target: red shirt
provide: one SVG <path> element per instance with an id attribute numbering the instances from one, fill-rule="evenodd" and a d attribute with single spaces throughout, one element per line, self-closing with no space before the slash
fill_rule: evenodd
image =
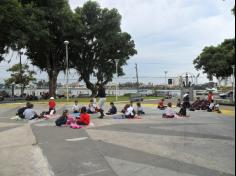
<path id="1" fill-rule="evenodd" d="M 82 114 L 80 115 L 80 119 L 78 119 L 78 122 L 85 123 L 83 124 L 89 125 L 90 123 L 90 116 L 87 112 L 86 114 Z"/>
<path id="2" fill-rule="evenodd" d="M 164 107 L 164 101 L 160 101 L 158 105 L 160 106 L 158 107 Z"/>
<path id="3" fill-rule="evenodd" d="M 211 103 L 213 99 L 213 95 L 214 94 L 210 93 L 208 95 L 208 101 Z"/>
<path id="4" fill-rule="evenodd" d="M 54 100 L 50 100 L 49 103 L 49 108 L 54 109 L 56 106 L 56 102 Z"/>

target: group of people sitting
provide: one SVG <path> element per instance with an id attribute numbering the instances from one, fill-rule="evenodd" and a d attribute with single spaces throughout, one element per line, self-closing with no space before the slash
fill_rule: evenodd
<path id="1" fill-rule="evenodd" d="M 181 108 L 179 109 L 181 110 L 177 113 L 173 110 L 172 105 L 172 103 L 168 103 L 167 106 L 165 105 L 164 104 L 165 99 L 160 99 L 162 100 L 158 103 L 158 107 L 157 108 L 161 110 L 165 110 L 167 111 L 163 114 L 163 118 L 173 118 L 177 116 L 183 117 L 187 117 L 187 109 L 191 110 L 189 111 L 202 110 L 206 110 L 209 112 L 216 112 L 221 113 L 219 104 L 216 104 L 213 98 L 213 94 L 210 92 L 208 95 L 207 99 L 203 99 L 201 100 L 199 96 L 195 102 L 191 104 L 190 102 L 189 95 L 186 93 L 183 98 L 183 103 L 179 98 L 177 102 L 177 107 Z"/>
<path id="2" fill-rule="evenodd" d="M 22 119 L 31 120 L 39 118 L 43 118 L 44 115 L 51 115 L 56 113 L 55 106 L 56 108 L 56 103 L 53 97 L 51 97 L 48 104 L 49 108 L 49 110 L 45 112 L 42 112 L 39 116 L 37 113 L 34 109 L 34 105 L 32 103 L 28 102 L 27 102 L 25 107 L 20 108 L 17 112 L 18 117 Z"/>

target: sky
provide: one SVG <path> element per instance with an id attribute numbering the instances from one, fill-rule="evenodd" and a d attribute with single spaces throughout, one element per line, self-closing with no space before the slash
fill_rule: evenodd
<path id="1" fill-rule="evenodd" d="M 120 78 L 120 81 L 125 82 L 135 77 L 135 63 L 138 63 L 138 70 L 141 81 L 146 82 L 158 82 L 158 77 L 164 77 L 164 72 L 168 70 L 168 76 L 179 76 L 186 72 L 192 73 L 196 75 L 202 71 L 198 72 L 194 69 L 193 61 L 201 52 L 205 46 L 216 45 L 220 44 L 225 38 L 234 38 L 235 34 L 235 19 L 230 10 L 232 9 L 235 3 L 234 0 L 149 0 L 98 0 L 102 8 L 116 8 L 122 16 L 122 31 L 130 33 L 135 43 L 138 54 L 130 59 L 127 66 L 124 67 L 126 75 L 124 78 Z M 71 8 L 74 9 L 79 6 L 81 7 L 87 0 L 69 0 Z M 0 70 L 10 65 L 7 63 L 0 63 Z M 70 79 L 76 79 L 76 75 L 72 73 Z M 61 74 L 58 80 L 63 80 L 65 75 Z M 205 75 L 201 74 L 202 81 L 206 81 Z M 7 77 L 7 75 L 4 71 L 0 77 Z M 159 82 L 163 82 L 163 79 L 159 79 Z M 41 74 L 39 78 L 43 75 L 46 77 L 45 74 Z"/>

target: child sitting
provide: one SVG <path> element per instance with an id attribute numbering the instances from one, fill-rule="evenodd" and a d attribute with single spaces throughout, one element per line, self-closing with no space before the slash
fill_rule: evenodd
<path id="1" fill-rule="evenodd" d="M 166 100 L 162 99 L 158 104 L 158 109 L 163 110 L 167 109 L 166 108 L 164 104 L 164 101 Z"/>
<path id="2" fill-rule="evenodd" d="M 168 103 L 168 105 L 166 111 L 163 115 L 163 118 L 174 118 L 176 113 L 175 112 L 172 108 L 172 103 Z"/>
<path id="3" fill-rule="evenodd" d="M 133 107 L 129 104 L 128 103 L 125 107 L 123 113 L 124 111 L 125 118 L 129 118 L 128 119 L 136 117 L 135 116 L 135 112 Z"/>
<path id="4" fill-rule="evenodd" d="M 55 122 L 56 126 L 61 126 L 66 124 L 67 122 L 68 117 L 67 117 L 69 114 L 68 115 L 69 111 L 68 110 L 64 110 L 62 116 L 58 118 Z"/>
<path id="5" fill-rule="evenodd" d="M 34 105 L 30 103 L 27 105 L 27 109 L 24 111 L 23 116 L 24 116 L 26 120 L 31 120 L 35 119 L 39 117 L 35 111 L 36 110 L 33 110 Z"/>
<path id="6" fill-rule="evenodd" d="M 181 100 L 179 98 L 177 101 L 177 107 L 179 107 L 180 109 L 181 105 Z"/>
<path id="7" fill-rule="evenodd" d="M 179 112 L 180 113 L 177 113 L 178 116 L 183 117 L 187 117 L 187 110 L 185 106 L 183 104 Z"/>
<path id="8" fill-rule="evenodd" d="M 86 107 L 82 107 L 81 110 L 80 118 L 76 120 L 77 125 L 88 126 L 90 123 L 90 116 L 87 112 L 87 111 Z"/>
<path id="9" fill-rule="evenodd" d="M 89 104 L 88 107 L 87 111 L 89 114 L 93 114 L 96 113 L 96 98 L 92 98 L 94 99 L 91 99 Z"/>
<path id="10" fill-rule="evenodd" d="M 78 104 L 78 100 L 76 100 L 75 103 L 72 108 L 74 114 L 75 113 L 79 113 L 80 112 L 80 108 Z"/>
<path id="11" fill-rule="evenodd" d="M 113 115 L 117 114 L 117 109 L 113 102 L 110 103 L 110 108 L 108 112 L 108 113 L 105 114 L 107 115 Z"/>
<path id="12" fill-rule="evenodd" d="M 56 108 L 55 110 L 56 106 L 56 103 L 54 97 L 51 97 L 48 104 L 49 105 L 49 109 L 48 114 L 52 115 L 56 113 Z"/>
<path id="13" fill-rule="evenodd" d="M 214 100 L 211 100 L 211 102 L 209 106 L 208 107 L 207 111 L 209 112 L 213 112 L 215 108 Z"/>
<path id="14" fill-rule="evenodd" d="M 18 115 L 21 119 L 25 119 L 24 115 L 23 114 L 24 112 L 27 108 L 28 107 L 30 106 L 30 102 L 27 102 L 25 107 L 23 107 L 18 110 L 16 115 Z"/>
<path id="15" fill-rule="evenodd" d="M 137 112 L 138 116 L 144 115 L 145 113 L 143 107 L 142 107 L 140 102 L 138 102 L 137 105 Z"/>

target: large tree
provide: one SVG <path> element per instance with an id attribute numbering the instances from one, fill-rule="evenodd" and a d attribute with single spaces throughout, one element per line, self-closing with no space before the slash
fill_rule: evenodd
<path id="1" fill-rule="evenodd" d="M 73 13 L 70 8 L 68 4 L 67 0 L 29 0 L 24 2 L 24 15 L 28 18 L 27 39 L 28 39 L 25 44 L 27 50 L 26 54 L 31 61 L 33 65 L 38 66 L 42 71 L 46 71 L 48 75 L 49 79 L 49 92 L 50 96 L 55 96 L 56 92 L 57 79 L 58 75 L 61 71 L 65 70 L 65 48 L 64 41 L 71 39 L 70 34 L 73 29 L 73 19 L 74 21 Z"/>
<path id="2" fill-rule="evenodd" d="M 225 78 L 231 76 L 233 71 L 232 69 L 232 65 L 235 65 L 235 39 L 227 39 L 221 44 L 215 47 L 216 46 L 205 47 L 200 55 L 194 61 L 195 68 L 198 70 L 203 70 L 203 72 L 207 74 L 209 79 L 213 80 L 213 77 L 220 78 Z"/>
<path id="3" fill-rule="evenodd" d="M 93 95 L 97 93 L 97 85 L 105 85 L 109 82 L 112 81 L 114 73 L 116 73 L 116 64 L 115 60 L 118 59 L 119 61 L 118 68 L 119 76 L 124 74 L 122 66 L 126 64 L 128 59 L 137 53 L 134 42 L 129 34 L 121 31 L 121 16 L 115 8 L 110 10 L 106 8 L 102 9 L 97 2 L 89 1 L 81 8 L 77 8 L 75 13 L 76 23 L 76 27 L 73 34 L 74 36 L 71 42 L 71 49 L 70 51 L 72 60 L 71 61 L 72 64 L 79 73 L 80 75 L 80 80 L 83 80 L 86 84 L 87 88 L 91 90 Z M 91 81 L 91 78 L 97 78 L 95 82 Z"/>
<path id="4" fill-rule="evenodd" d="M 16 0 L 0 0 L 0 63 L 3 59 L 3 54 L 4 54 L 8 53 L 9 49 L 18 50 L 22 48 L 23 47 L 24 37 L 23 32 L 24 34 L 24 28 L 26 20 L 23 16 L 23 12 L 21 4 Z"/>
<path id="5" fill-rule="evenodd" d="M 25 64 L 21 65 L 22 64 L 15 64 L 10 68 L 6 71 L 11 72 L 11 77 L 5 80 L 5 84 L 8 86 L 13 85 L 11 84 L 16 84 L 21 86 L 22 90 L 21 89 L 21 93 L 23 93 L 27 85 L 29 85 L 31 81 L 36 81 L 35 77 L 34 79 L 35 72 L 29 69 L 29 66 Z"/>

